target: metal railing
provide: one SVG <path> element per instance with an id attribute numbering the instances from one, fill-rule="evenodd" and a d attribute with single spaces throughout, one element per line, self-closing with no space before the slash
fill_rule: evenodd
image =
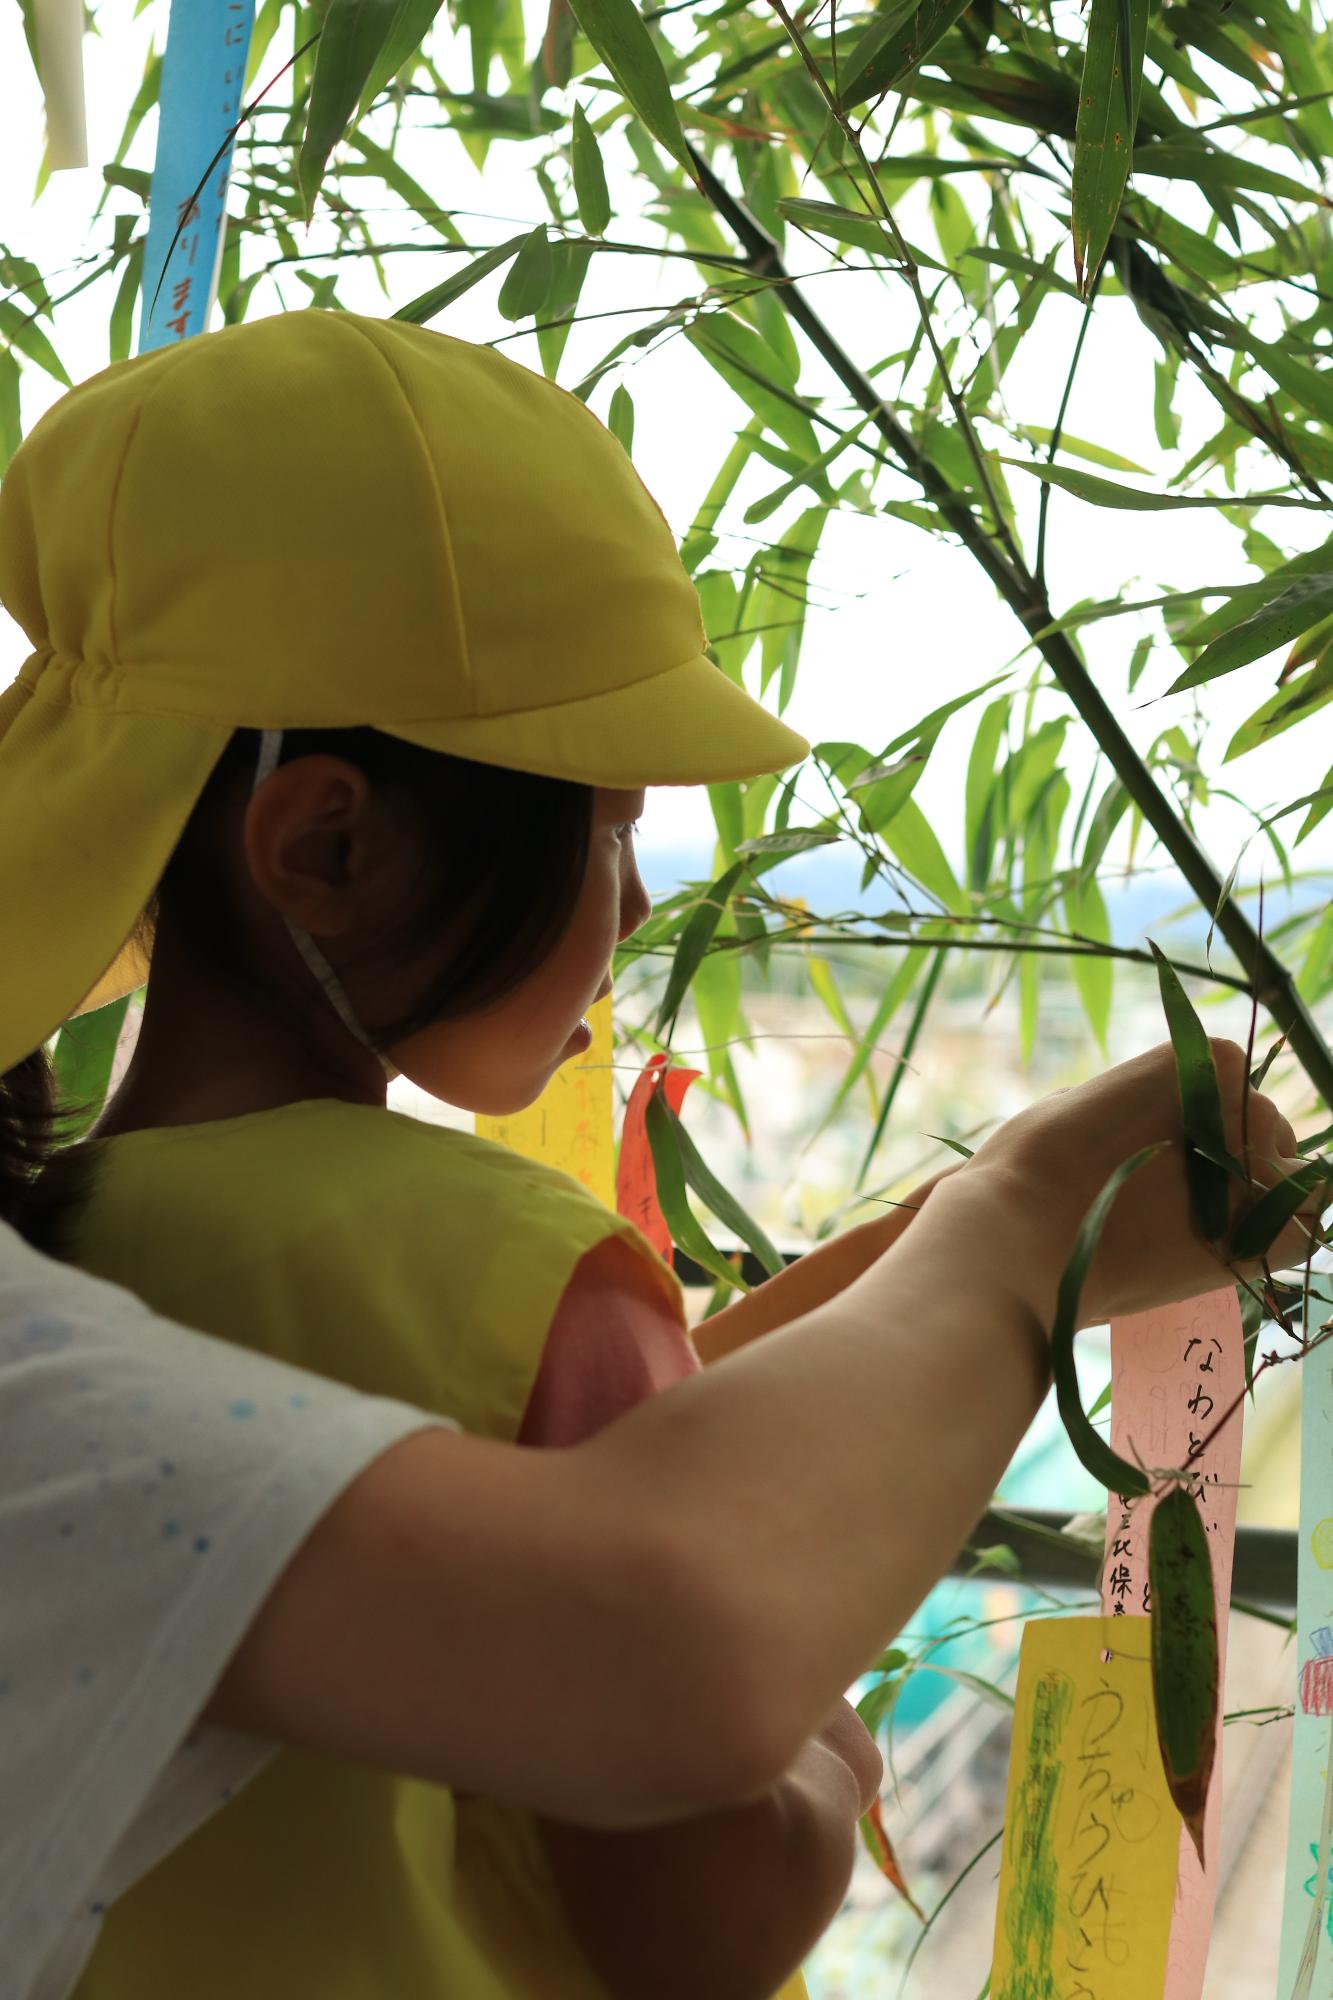
<path id="1" fill-rule="evenodd" d="M 1097 1588 L 1102 1564 L 1102 1549 L 1097 1543 L 1063 1532 L 1069 1515 L 1051 1510 L 991 1508 L 981 1517 L 951 1568 L 951 1575 L 965 1576 L 975 1571 L 979 1552 L 1001 1544 L 1011 1549 L 1022 1567 L 1018 1580 L 1056 1591 Z M 1296 1614 L 1297 1536 L 1294 1531 L 1244 1525 L 1237 1529 L 1233 1567 L 1232 1608 L 1291 1620 Z"/>

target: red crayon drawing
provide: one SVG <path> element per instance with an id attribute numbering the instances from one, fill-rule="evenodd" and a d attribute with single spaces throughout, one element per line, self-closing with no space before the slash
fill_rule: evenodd
<path id="1" fill-rule="evenodd" d="M 1301 1668 L 1299 1688 L 1302 1712 L 1308 1715 L 1326 1717 L 1333 1715 L 1333 1657 L 1315 1657 L 1305 1662 Z"/>

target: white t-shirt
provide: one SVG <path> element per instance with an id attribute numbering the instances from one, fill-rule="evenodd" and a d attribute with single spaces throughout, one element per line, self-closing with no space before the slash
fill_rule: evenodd
<path id="1" fill-rule="evenodd" d="M 193 1723 L 274 1582 L 321 1516 L 359 1472 L 396 1440 L 444 1420 L 397 1401 L 368 1396 L 156 1317 L 127 1292 L 47 1261 L 0 1225 L 0 1993 L 4 2000 L 65 2000 L 95 1944 L 104 1908 L 213 1813 L 276 1754 L 271 1742 Z"/>

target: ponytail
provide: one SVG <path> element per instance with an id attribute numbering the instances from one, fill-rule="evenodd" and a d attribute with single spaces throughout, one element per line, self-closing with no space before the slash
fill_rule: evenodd
<path id="1" fill-rule="evenodd" d="M 73 1146 L 62 1141 L 62 1126 L 77 1116 L 68 1106 L 61 1108 L 55 1071 L 44 1049 L 39 1049 L 0 1077 L 0 1221 L 14 1226 L 35 1247 L 58 1257 L 67 1256 L 69 1232 L 86 1194 L 97 1148 L 91 1142 Z"/>
<path id="2" fill-rule="evenodd" d="M 33 1184 L 54 1151 L 56 1123 L 56 1086 L 53 1068 L 43 1048 L 37 1050 L 0 1077 L 0 1220 L 21 1227 L 31 1199 Z"/>

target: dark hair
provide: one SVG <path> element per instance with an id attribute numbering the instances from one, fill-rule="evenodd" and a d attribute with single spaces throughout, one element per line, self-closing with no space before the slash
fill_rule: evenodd
<path id="1" fill-rule="evenodd" d="M 33 1182 L 46 1160 L 55 1138 L 56 1096 L 53 1072 L 44 1049 L 37 1050 L 0 1077 L 0 1219 L 13 1222 L 19 1218 Z"/>
<path id="2" fill-rule="evenodd" d="M 499 1000 L 527 979 L 544 960 L 570 921 L 584 875 L 591 825 L 592 788 L 432 752 L 370 728 L 287 731 L 283 736 L 279 763 L 317 754 L 335 755 L 356 766 L 417 839 L 419 892 L 410 908 L 397 914 L 365 949 L 360 965 L 401 966 L 448 931 L 457 938 L 449 963 L 409 1018 L 361 1023 L 376 1044 L 383 1047 L 435 1022 L 458 1017 Z M 214 770 L 161 878 L 149 921 L 170 931 L 200 967 L 272 1003 L 256 976 L 236 910 L 227 894 L 221 826 L 226 810 L 252 786 L 261 744 L 258 731 L 236 730 Z M 310 1005 L 328 1005 L 312 986 Z"/>
<path id="3" fill-rule="evenodd" d="M 314 754 L 335 754 L 356 766 L 415 837 L 419 856 L 417 895 L 365 948 L 359 965 L 404 965 L 447 932 L 456 939 L 446 967 L 408 1018 L 361 1023 L 376 1045 L 387 1046 L 437 1021 L 458 1017 L 499 1001 L 536 972 L 570 922 L 582 883 L 591 832 L 592 787 L 445 756 L 369 728 L 290 730 L 283 735 L 280 762 Z M 235 731 L 211 774 L 166 867 L 144 923 L 168 931 L 201 968 L 275 1010 L 280 1003 L 255 966 L 228 886 L 223 821 L 254 780 L 261 738 L 256 730 Z M 42 1050 L 0 1077 L 0 1216 L 41 1247 L 60 1249 L 61 1227 L 84 1181 L 75 1161 L 88 1147 L 59 1153 L 54 1079 Z M 312 986 L 310 1006 L 328 1005 Z"/>

